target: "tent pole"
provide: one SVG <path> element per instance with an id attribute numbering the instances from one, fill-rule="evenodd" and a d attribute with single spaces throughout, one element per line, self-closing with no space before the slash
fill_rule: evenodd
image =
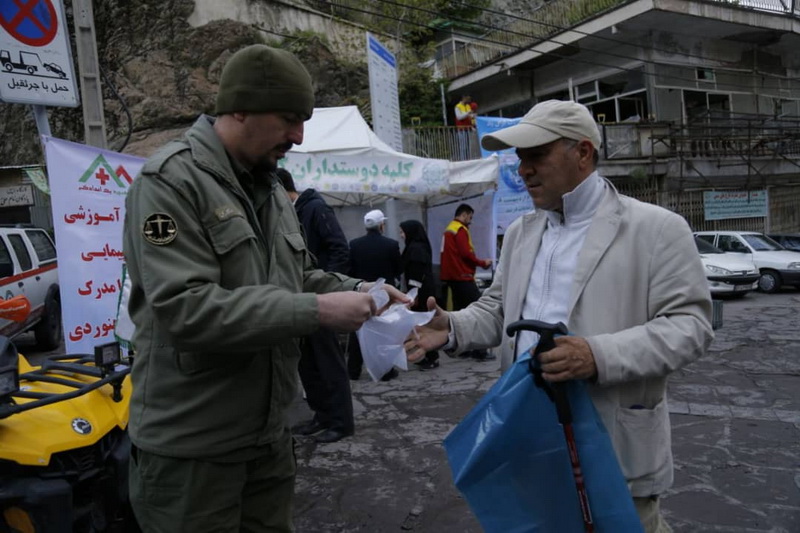
<path id="1" fill-rule="evenodd" d="M 386 236 L 399 241 L 399 232 L 398 230 L 400 221 L 397 217 L 396 200 L 392 197 L 387 197 L 384 205 L 385 213 L 387 220 L 385 231 Z"/>

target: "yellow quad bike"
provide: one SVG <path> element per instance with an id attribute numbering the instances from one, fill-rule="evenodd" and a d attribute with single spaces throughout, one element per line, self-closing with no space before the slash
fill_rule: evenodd
<path id="1" fill-rule="evenodd" d="M 119 344 L 112 343 L 97 347 L 93 355 L 57 355 L 44 359 L 39 366 L 32 366 L 7 337 L 0 337 L 0 533 L 138 532 L 128 501 L 128 463 L 130 443 L 126 430 L 129 416 L 129 399 L 131 391 L 129 362 L 121 361 Z M 6 312 L 15 298 L 0 302 L 0 316 L 11 318 Z"/>

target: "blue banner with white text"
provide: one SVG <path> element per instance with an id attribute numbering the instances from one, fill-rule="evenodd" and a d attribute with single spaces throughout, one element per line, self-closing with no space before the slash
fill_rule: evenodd
<path id="1" fill-rule="evenodd" d="M 498 235 L 503 235 L 510 224 L 521 215 L 534 209 L 532 201 L 518 172 L 519 162 L 513 148 L 497 152 L 491 152 L 481 148 L 482 157 L 487 157 L 494 153 L 499 154 L 500 164 L 500 170 L 497 188 L 494 197 L 493 211 L 494 215 L 494 226 Z M 479 139 L 485 135 L 515 125 L 519 122 L 519 118 L 484 117 L 478 116 L 476 120 L 476 126 Z"/>

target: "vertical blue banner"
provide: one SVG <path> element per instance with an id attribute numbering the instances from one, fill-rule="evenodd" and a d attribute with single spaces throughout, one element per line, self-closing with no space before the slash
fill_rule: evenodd
<path id="1" fill-rule="evenodd" d="M 516 125 L 522 118 L 510 118 L 492 117 L 478 116 L 476 119 L 476 128 L 479 139 L 481 139 L 484 135 Z M 488 151 L 481 147 L 481 156 L 485 158 L 489 156 L 493 153 L 503 154 L 506 153 L 514 154 L 514 149 L 509 149 L 498 152 L 494 152 Z"/>
<path id="2" fill-rule="evenodd" d="M 499 154 L 500 169 L 498 182 L 493 203 L 493 215 L 495 231 L 499 235 L 503 235 L 510 224 L 521 215 L 534 209 L 532 201 L 518 172 L 519 162 L 514 149 L 510 148 L 499 152 L 491 152 L 481 148 L 482 157 L 487 157 L 495 153 Z M 517 124 L 521 120 L 517 118 L 483 117 L 479 115 L 476 120 L 476 126 L 479 139 L 485 135 Z"/>

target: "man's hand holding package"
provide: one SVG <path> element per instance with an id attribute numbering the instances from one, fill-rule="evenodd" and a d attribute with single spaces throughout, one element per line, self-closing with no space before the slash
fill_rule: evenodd
<path id="1" fill-rule="evenodd" d="M 381 313 L 392 304 L 397 303 L 412 304 L 411 300 L 399 290 L 389 285 L 382 286 L 389 296 L 389 304 L 378 310 L 373 299 L 367 292 L 374 283 L 363 283 L 358 292 L 350 291 L 333 292 L 317 295 L 320 326 L 336 331 L 351 332 L 360 328 L 363 323 L 373 316 Z"/>
<path id="2" fill-rule="evenodd" d="M 417 326 L 409 337 L 405 341 L 404 346 L 407 356 L 408 361 L 413 363 L 422 359 L 428 351 L 432 351 L 438 349 L 447 344 L 450 330 L 450 322 L 448 313 L 438 306 L 434 297 L 429 297 L 427 301 L 427 307 L 429 311 L 435 311 L 433 318 L 427 323 L 421 326 Z"/>

